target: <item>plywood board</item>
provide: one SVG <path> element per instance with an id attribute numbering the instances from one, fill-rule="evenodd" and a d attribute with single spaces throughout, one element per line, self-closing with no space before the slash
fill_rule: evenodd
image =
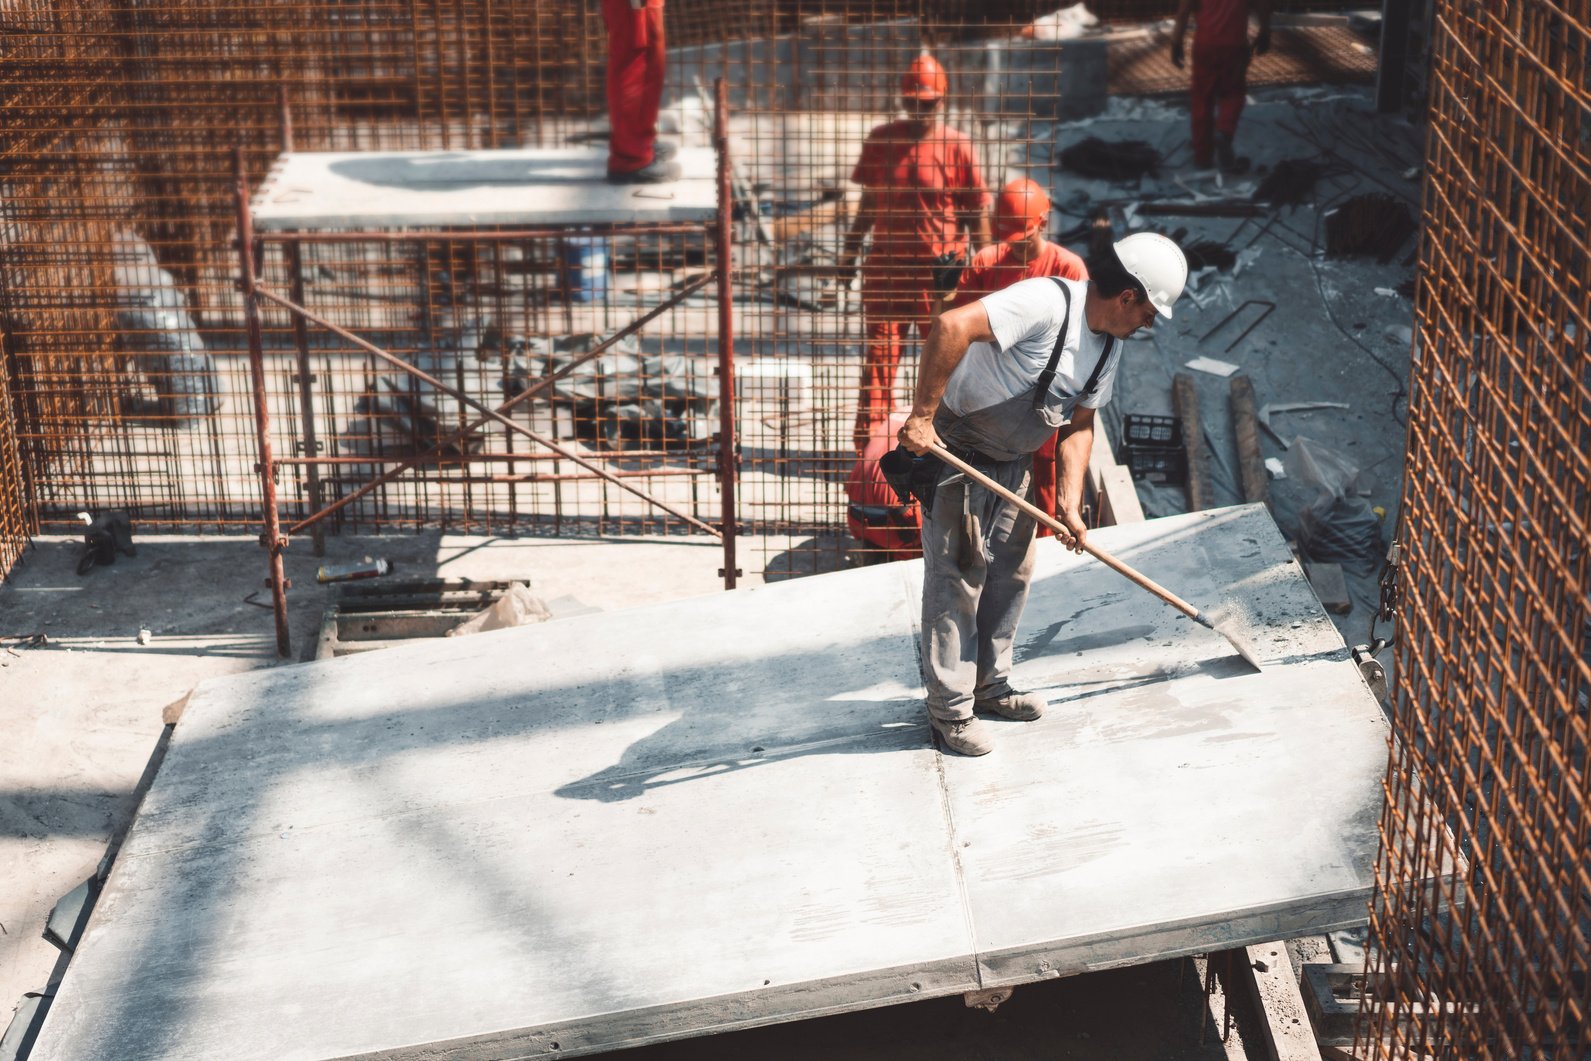
<path id="1" fill-rule="evenodd" d="M 606 183 L 606 149 L 580 147 L 553 149 L 321 153 L 287 153 L 279 157 L 253 199 L 253 217 L 257 230 L 368 230 L 399 227 L 467 227 L 481 225 L 576 225 L 706 221 L 716 215 L 715 155 L 709 148 L 683 148 L 677 153 L 682 179 L 661 184 L 617 185 Z"/>
<path id="2" fill-rule="evenodd" d="M 1314 931 L 1363 913 L 1375 844 L 1364 825 L 1386 755 L 1382 720 L 1264 510 L 1250 506 L 1101 531 L 1100 540 L 1203 605 L 1242 598 L 1269 666 L 1249 674 L 1217 638 L 1097 567 L 1046 542 L 1018 656 L 1017 680 L 1058 700 L 1042 723 L 999 725 L 997 752 L 981 761 L 939 756 L 923 719 L 915 647 L 919 565 L 893 564 L 688 601 L 265 671 L 204 684 L 191 701 L 53 1004 L 35 1059 L 553 1057 L 880 1005 L 1277 937 L 1279 925 Z"/>

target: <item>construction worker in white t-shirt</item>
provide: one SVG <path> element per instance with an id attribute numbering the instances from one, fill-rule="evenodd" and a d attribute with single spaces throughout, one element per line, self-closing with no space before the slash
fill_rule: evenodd
<path id="1" fill-rule="evenodd" d="M 1187 261 L 1176 243 L 1158 234 L 1138 232 L 1114 244 L 1114 257 L 1091 264 L 1088 282 L 1046 276 L 1023 281 L 938 316 L 924 345 L 912 412 L 897 436 L 903 449 L 917 455 L 910 474 L 923 512 L 922 666 L 931 724 L 951 751 L 980 756 L 993 748 L 978 711 L 1027 722 L 1041 717 L 1046 705 L 1041 696 L 1012 690 L 1009 681 L 1016 628 L 1026 599 L 1034 563 L 1035 524 L 1031 517 L 924 453 L 936 442 L 1018 495 L 1030 493 L 1031 454 L 1058 429 L 1057 517 L 1071 534 L 1058 540 L 1079 552 L 1087 530 L 1080 511 L 1096 410 L 1109 403 L 1120 358 L 1120 342 L 1163 316 L 1169 319 L 1187 280 Z"/>

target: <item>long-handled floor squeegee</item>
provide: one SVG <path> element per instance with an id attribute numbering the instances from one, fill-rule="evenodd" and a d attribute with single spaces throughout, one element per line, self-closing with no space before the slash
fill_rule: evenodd
<path id="1" fill-rule="evenodd" d="M 1239 655 L 1258 671 L 1262 669 L 1259 659 L 1240 637 L 1227 627 L 1231 624 L 1214 622 L 1197 608 L 1127 564 L 1107 553 L 1084 538 L 1083 549 L 1098 560 L 1156 596 L 1195 622 L 1222 635 Z M 1016 505 L 1042 524 L 1069 538 L 1070 533 L 1060 522 L 939 446 L 931 443 L 929 451 L 937 458 L 1004 499 Z"/>

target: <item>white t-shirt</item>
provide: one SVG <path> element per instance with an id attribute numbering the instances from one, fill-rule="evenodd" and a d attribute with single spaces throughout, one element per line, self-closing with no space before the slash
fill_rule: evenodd
<path id="1" fill-rule="evenodd" d="M 1042 277 L 1024 280 L 982 298 L 995 341 L 972 343 L 948 381 L 942 404 L 960 417 L 1020 395 L 1032 387 L 1050 358 L 1060 327 L 1065 302 L 1054 278 Z M 1107 336 L 1088 329 L 1084 316 L 1087 281 L 1061 280 L 1071 291 L 1071 319 L 1051 390 L 1058 395 L 1077 394 L 1086 384 L 1100 357 L 1105 353 Z M 1097 410 L 1109 402 L 1120 357 L 1115 355 L 1102 373 L 1094 396 L 1078 403 Z"/>

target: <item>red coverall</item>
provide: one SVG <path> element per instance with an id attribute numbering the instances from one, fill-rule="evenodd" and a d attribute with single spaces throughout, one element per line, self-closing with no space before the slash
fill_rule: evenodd
<path id="1" fill-rule="evenodd" d="M 642 7 L 632 6 L 631 0 L 602 0 L 602 11 L 608 34 L 607 95 L 611 133 L 608 166 L 609 173 L 628 173 L 644 168 L 653 161 L 653 146 L 658 135 L 656 126 L 663 86 L 666 54 L 663 14 L 664 0 L 641 0 Z"/>
<path id="2" fill-rule="evenodd" d="M 1035 277 L 1056 276 L 1072 280 L 1088 280 L 1088 272 L 1083 259 L 1064 247 L 1045 241 L 1039 254 L 1025 264 L 1014 258 L 1014 244 L 1008 242 L 991 245 L 978 252 L 963 277 L 955 301 L 958 307 L 1023 280 Z M 1056 514 L 1057 492 L 1057 432 L 1033 454 L 1033 475 L 1037 507 L 1052 515 Z M 1040 536 L 1050 536 L 1054 532 L 1041 525 L 1036 532 Z"/>
<path id="3" fill-rule="evenodd" d="M 1249 0 L 1203 0 L 1198 9 L 1193 43 L 1190 101 L 1191 140 L 1195 166 L 1208 167 L 1213 161 L 1212 115 L 1215 131 L 1234 137 L 1246 96 L 1246 73 L 1250 56 L 1248 38 Z"/>
<path id="4" fill-rule="evenodd" d="M 877 126 L 867 137 L 851 179 L 878 196 L 870 247 L 861 270 L 866 349 L 855 428 L 855 446 L 863 450 L 871 433 L 890 416 L 897 367 L 913 326 L 923 338 L 943 305 L 933 286 L 934 260 L 949 251 L 965 255 L 967 244 L 958 219 L 978 217 L 987 207 L 988 196 L 968 137 L 937 122 L 921 140 L 913 138 L 909 119 Z"/>
<path id="5" fill-rule="evenodd" d="M 921 555 L 920 534 L 920 507 L 915 504 L 903 508 L 898 497 L 888 484 L 879 468 L 879 460 L 895 446 L 895 434 L 907 418 L 902 414 L 895 414 L 888 419 L 889 431 L 879 431 L 870 436 L 860 456 L 851 469 L 846 485 L 847 498 L 852 505 L 889 509 L 899 517 L 886 524 L 867 523 L 850 511 L 847 520 L 851 534 L 868 545 L 883 550 L 882 559 L 888 561 L 914 558 Z"/>

